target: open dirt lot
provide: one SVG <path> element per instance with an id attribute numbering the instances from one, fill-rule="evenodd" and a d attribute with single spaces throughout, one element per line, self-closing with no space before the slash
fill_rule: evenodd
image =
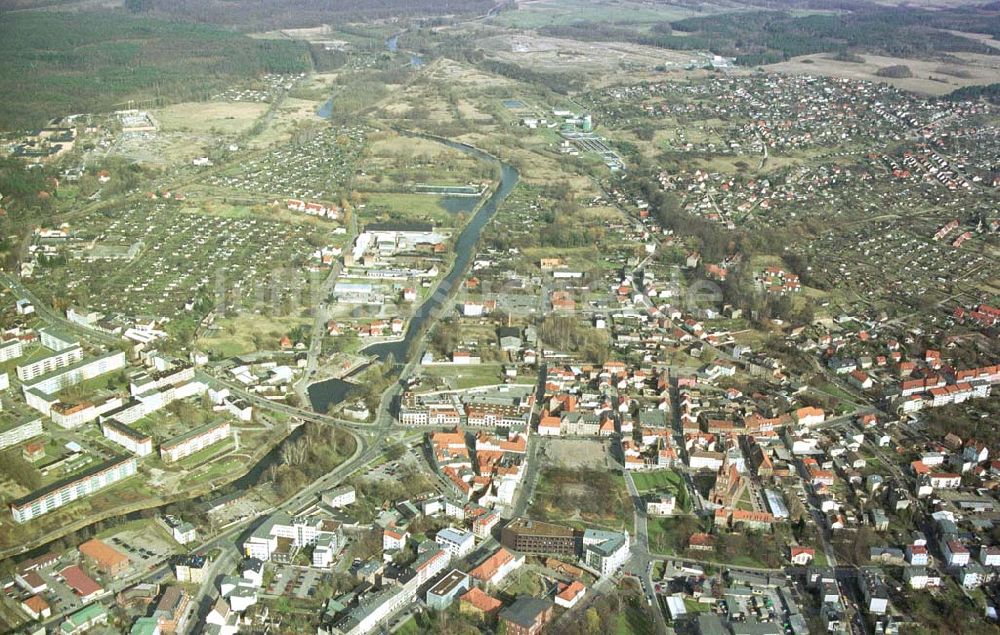
<path id="1" fill-rule="evenodd" d="M 766 66 L 766 70 L 793 74 L 816 75 L 889 83 L 901 89 L 921 94 L 934 95 L 945 94 L 964 86 L 1000 82 L 1000 57 L 966 53 L 954 53 L 948 61 L 924 60 L 863 55 L 865 63 L 852 63 L 835 60 L 824 54 L 801 56 L 781 63 Z M 907 78 L 885 78 L 876 75 L 878 69 L 900 64 L 910 67 L 913 77 Z"/>
<path id="2" fill-rule="evenodd" d="M 606 464 L 607 451 L 604 442 L 592 440 L 553 439 L 546 442 L 545 451 L 548 462 L 552 465 L 573 469 L 582 468 L 603 468 Z"/>

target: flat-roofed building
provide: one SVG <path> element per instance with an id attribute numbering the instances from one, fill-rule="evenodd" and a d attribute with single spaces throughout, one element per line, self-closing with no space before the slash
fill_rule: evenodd
<path id="1" fill-rule="evenodd" d="M 0 449 L 12 446 L 23 442 L 43 434 L 43 430 L 42 423 L 40 418 L 17 418 L 12 415 L 4 413 L 0 413 Z"/>
<path id="2" fill-rule="evenodd" d="M 54 354 L 33 362 L 17 366 L 16 371 L 18 378 L 23 382 L 28 382 L 36 378 L 46 374 L 68 366 L 83 359 L 83 351 L 78 344 L 77 346 L 60 351 Z"/>
<path id="3" fill-rule="evenodd" d="M 219 422 L 206 424 L 162 443 L 160 447 L 160 456 L 164 461 L 173 462 L 195 453 L 214 444 L 229 438 L 231 433 L 229 421 L 225 420 Z"/>
<path id="4" fill-rule="evenodd" d="M 85 497 L 133 475 L 136 473 L 136 457 L 118 457 L 95 466 L 81 473 L 49 485 L 10 503 L 11 513 L 16 523 L 23 523 L 38 517 L 81 498 Z"/>
<path id="5" fill-rule="evenodd" d="M 152 453 L 152 437 L 131 427 L 110 418 L 101 424 L 102 433 L 104 437 L 125 448 L 137 456 L 142 457 L 146 456 Z"/>
<path id="6" fill-rule="evenodd" d="M 580 539 L 572 528 L 523 518 L 516 518 L 501 529 L 501 544 L 507 547 L 524 553 L 575 556 L 579 554 Z"/>
<path id="7" fill-rule="evenodd" d="M 66 388 L 95 377 L 124 368 L 126 364 L 125 354 L 121 351 L 114 351 L 92 358 L 82 359 L 82 353 L 71 362 L 41 373 L 34 373 L 28 378 L 21 377 L 21 371 L 23 367 L 18 367 L 18 373 L 22 381 L 22 389 L 26 392 L 33 389 L 44 393 L 53 394 Z M 56 354 L 60 356 L 74 354 L 73 351 L 80 351 L 79 347 Z M 34 364 L 39 364 L 47 360 L 41 360 Z"/>
<path id="8" fill-rule="evenodd" d="M 42 345 L 56 352 L 61 352 L 79 346 L 79 339 L 64 331 L 50 327 L 39 329 L 39 333 Z"/>
<path id="9" fill-rule="evenodd" d="M 470 579 L 468 575 L 454 568 L 432 587 L 426 594 L 426 602 L 429 607 L 435 610 L 441 611 L 446 609 L 451 605 L 455 598 L 470 588 Z"/>
<path id="10" fill-rule="evenodd" d="M 0 343 L 0 363 L 19 358 L 23 355 L 23 342 L 19 339 L 16 338 Z"/>

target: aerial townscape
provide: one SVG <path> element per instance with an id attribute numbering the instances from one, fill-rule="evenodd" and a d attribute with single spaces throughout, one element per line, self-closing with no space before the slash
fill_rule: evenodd
<path id="1" fill-rule="evenodd" d="M 966 0 L 0 0 L 0 632 L 36 635 L 390 635 L 859 635 L 1000 633 L 1000 2 Z"/>

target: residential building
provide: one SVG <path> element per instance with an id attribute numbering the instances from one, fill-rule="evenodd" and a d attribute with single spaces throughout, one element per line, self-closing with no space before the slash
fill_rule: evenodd
<path id="1" fill-rule="evenodd" d="M 33 389 L 49 394 L 53 394 L 68 387 L 107 373 L 124 368 L 126 364 L 125 354 L 121 351 L 113 351 L 94 358 L 82 359 L 82 353 L 80 358 L 44 373 L 39 373 L 29 369 L 26 373 L 32 375 L 26 379 L 22 379 L 22 389 L 26 392 Z M 58 353 L 57 356 L 73 355 L 73 351 L 81 350 L 77 348 Z M 31 365 L 33 367 L 47 360 L 41 360 Z M 19 375 L 22 367 L 18 367 Z"/>
<path id="2" fill-rule="evenodd" d="M 435 537 L 435 541 L 442 549 L 446 551 L 454 558 L 462 558 L 474 549 L 475 539 L 473 532 L 448 527 L 440 530 Z"/>
<path id="3" fill-rule="evenodd" d="M 470 577 L 457 569 L 454 569 L 447 574 L 430 589 L 426 592 L 426 602 L 429 607 L 434 610 L 445 610 L 451 605 L 455 598 L 466 591 L 470 588 Z"/>
<path id="4" fill-rule="evenodd" d="M 524 556 L 512 552 L 502 547 L 469 572 L 471 577 L 484 585 L 497 585 L 508 575 L 519 568 L 524 564 Z"/>
<path id="5" fill-rule="evenodd" d="M 112 485 L 135 474 L 137 466 L 135 457 L 119 457 L 100 464 L 71 477 L 54 483 L 10 503 L 10 508 L 15 522 L 23 523 Z"/>
<path id="6" fill-rule="evenodd" d="M 190 601 L 190 597 L 187 592 L 177 586 L 170 586 L 166 590 L 154 609 L 153 616 L 159 619 L 161 634 L 185 633 L 189 616 L 188 606 Z"/>
<path id="7" fill-rule="evenodd" d="M 139 457 L 143 457 L 152 453 L 152 437 L 116 420 L 108 419 L 101 424 L 103 436 Z"/>
<path id="8" fill-rule="evenodd" d="M 676 502 L 676 498 L 672 495 L 661 495 L 659 498 L 646 502 L 646 513 L 650 516 L 668 516 L 674 513 Z"/>
<path id="9" fill-rule="evenodd" d="M 60 635 L 82 635 L 95 627 L 107 624 L 108 614 L 107 609 L 100 604 L 94 603 L 68 616 L 61 624 L 57 633 Z"/>
<path id="10" fill-rule="evenodd" d="M 471 614 L 480 619 L 486 619 L 496 614 L 503 605 L 502 602 L 487 594 L 478 587 L 472 587 L 459 598 L 460 602 L 460 612 L 464 614 Z"/>
<path id="11" fill-rule="evenodd" d="M 356 492 L 354 487 L 348 485 L 325 491 L 321 496 L 322 502 L 332 508 L 337 509 L 352 504 L 356 501 Z"/>
<path id="12" fill-rule="evenodd" d="M 214 444 L 230 438 L 231 430 L 229 420 L 223 420 L 218 422 L 206 424 L 164 442 L 160 446 L 160 456 L 164 461 L 173 462 L 195 453 Z"/>
<path id="13" fill-rule="evenodd" d="M 93 563 L 97 570 L 107 575 L 116 576 L 128 569 L 130 562 L 127 556 L 98 539 L 92 539 L 79 545 L 78 550 L 87 561 Z"/>
<path id="14" fill-rule="evenodd" d="M 968 565 L 970 561 L 970 550 L 958 540 L 950 540 L 943 543 L 942 548 L 942 552 L 948 566 L 953 567 L 960 567 Z"/>
<path id="15" fill-rule="evenodd" d="M 189 555 L 176 560 L 174 564 L 174 572 L 178 582 L 185 583 L 202 584 L 205 580 L 205 575 L 208 569 L 208 561 L 205 556 L 195 555 Z"/>
<path id="16" fill-rule="evenodd" d="M 501 529 L 501 544 L 513 550 L 525 553 L 570 556 L 574 557 L 580 552 L 578 536 L 573 529 L 558 525 L 522 518 L 515 518 Z"/>
<path id="17" fill-rule="evenodd" d="M 47 601 L 39 595 L 34 595 L 21 602 L 21 606 L 24 610 L 32 619 L 39 620 L 51 617 L 51 608 Z"/>
<path id="18" fill-rule="evenodd" d="M 864 569 L 861 574 L 859 582 L 861 588 L 866 610 L 870 614 L 881 615 L 886 613 L 888 609 L 888 588 L 882 579 L 876 571 L 869 569 Z"/>
<path id="19" fill-rule="evenodd" d="M 16 419 L 11 415 L 4 413 L 0 413 L 0 449 L 6 448 L 23 442 L 43 434 L 42 422 L 40 418 L 36 418 Z"/>
<path id="20" fill-rule="evenodd" d="M 60 352 L 74 348 L 79 346 L 79 339 L 63 331 L 49 327 L 46 327 L 39 330 L 39 334 L 42 345 L 56 352 Z"/>
<path id="21" fill-rule="evenodd" d="M 533 597 L 521 596 L 514 603 L 500 611 L 499 616 L 500 623 L 506 635 L 538 635 L 553 617 L 553 604 L 547 600 Z"/>
<path id="22" fill-rule="evenodd" d="M 26 383 L 38 377 L 83 360 L 83 350 L 80 346 L 76 345 L 36 361 L 16 366 L 16 374 L 21 381 Z"/>
<path id="23" fill-rule="evenodd" d="M 558 592 L 554 600 L 556 605 L 566 608 L 573 608 L 585 594 L 586 588 L 580 581 L 575 580 L 569 584 L 561 584 Z"/>
<path id="24" fill-rule="evenodd" d="M 7 341 L 0 342 L 0 363 L 19 358 L 23 355 L 23 342 L 19 339 L 15 338 Z"/>

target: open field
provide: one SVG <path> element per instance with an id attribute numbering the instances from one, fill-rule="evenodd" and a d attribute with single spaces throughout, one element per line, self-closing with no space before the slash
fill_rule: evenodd
<path id="1" fill-rule="evenodd" d="M 215 353 L 222 357 L 227 357 L 249 353 L 258 350 L 276 350 L 282 336 L 299 327 L 307 326 L 310 322 L 308 318 L 288 317 L 276 317 L 270 318 L 260 315 L 245 314 L 234 318 L 225 318 L 218 321 L 211 335 L 198 340 L 198 346 L 210 354 Z"/>
<path id="2" fill-rule="evenodd" d="M 968 53 L 951 53 L 949 61 L 915 59 L 888 57 L 864 54 L 864 63 L 853 63 L 836 60 L 825 54 L 819 54 L 800 56 L 781 63 L 764 66 L 767 71 L 795 74 L 816 75 L 889 83 L 898 88 L 921 94 L 942 95 L 965 86 L 1000 82 L 1000 57 Z M 878 70 L 892 65 L 907 65 L 911 70 L 913 76 L 908 78 L 889 78 L 876 75 Z M 968 76 L 962 77 L 951 74 L 956 71 Z"/>
<path id="3" fill-rule="evenodd" d="M 554 73 L 579 72 L 591 73 L 614 72 L 623 70 L 640 71 L 649 71 L 657 67 L 682 67 L 689 64 L 704 64 L 707 60 L 706 53 L 695 51 L 675 51 L 623 42 L 589 42 L 530 34 L 519 34 L 512 37 L 507 36 L 488 38 L 482 41 L 484 48 L 496 58 L 528 67 L 537 71 Z"/>
<path id="4" fill-rule="evenodd" d="M 591 440 L 561 439 L 555 439 L 546 441 L 545 454 L 553 465 L 570 469 L 598 469 L 605 466 L 607 454 L 603 443 Z"/>
<path id="5" fill-rule="evenodd" d="M 572 24 L 573 22 L 592 21 L 616 25 L 641 25 L 680 19 L 702 14 L 701 12 L 676 6 L 655 4 L 625 0 L 604 0 L 596 2 L 584 0 L 531 0 L 518 3 L 518 10 L 502 12 L 490 22 L 494 24 L 518 28 L 537 28 L 548 26 Z"/>
<path id="6" fill-rule="evenodd" d="M 529 516 L 543 521 L 566 524 L 576 527 L 594 526 L 619 530 L 631 528 L 633 522 L 632 503 L 626 489 L 623 477 L 614 475 L 603 469 L 570 469 L 558 467 L 546 467 L 542 470 L 536 491 L 534 504 L 530 507 Z"/>
<path id="7" fill-rule="evenodd" d="M 227 135 L 244 133 L 267 109 L 267 105 L 262 103 L 210 102 L 185 102 L 166 107 L 153 113 L 164 131 L 211 132 Z"/>

